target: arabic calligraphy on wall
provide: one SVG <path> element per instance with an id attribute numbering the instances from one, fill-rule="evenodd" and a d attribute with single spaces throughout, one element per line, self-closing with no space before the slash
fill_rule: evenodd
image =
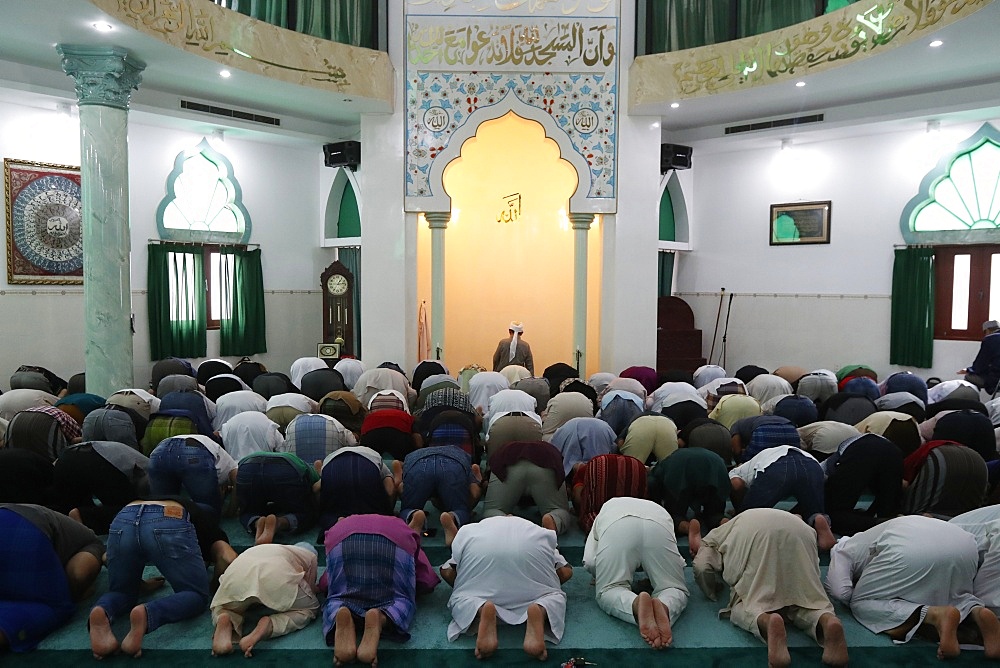
<path id="1" fill-rule="evenodd" d="M 430 183 L 429 175 L 434 161 L 456 133 L 478 109 L 495 105 L 511 105 L 514 99 L 548 113 L 590 167 L 590 174 L 581 175 L 581 185 L 589 182 L 588 198 L 607 201 L 615 196 L 615 146 L 617 135 L 618 87 L 617 82 L 618 18 L 605 16 L 543 17 L 407 15 L 406 143 L 407 147 L 406 197 L 411 198 L 432 198 L 441 188 L 441 183 Z"/>
<path id="2" fill-rule="evenodd" d="M 521 193 L 514 193 L 503 197 L 504 204 L 497 216 L 497 223 L 507 223 L 516 222 L 521 216 Z"/>
<path id="3" fill-rule="evenodd" d="M 683 51 L 639 57 L 633 63 L 630 100 L 635 105 L 689 98 L 750 88 L 824 70 L 861 59 L 911 41 L 968 15 L 989 4 L 992 0 L 899 0 L 870 3 L 858 3 L 806 22 L 753 37 Z"/>
<path id="4" fill-rule="evenodd" d="M 494 13 L 517 12 L 530 14 L 544 12 L 549 15 L 556 13 L 568 15 L 584 12 L 595 14 L 605 13 L 617 7 L 618 0 L 408 0 L 408 11 L 413 12 L 421 11 L 446 12 L 456 9 L 461 12 Z"/>

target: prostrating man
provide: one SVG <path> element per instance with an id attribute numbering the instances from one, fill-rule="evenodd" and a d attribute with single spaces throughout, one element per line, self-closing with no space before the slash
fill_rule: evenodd
<path id="1" fill-rule="evenodd" d="M 663 505 L 670 515 L 677 533 L 687 535 L 689 526 L 688 515 L 693 510 L 693 517 L 699 519 L 703 531 L 710 531 L 719 525 L 723 519 L 731 487 L 725 462 L 717 453 L 699 447 L 683 447 L 666 459 L 657 463 L 650 473 L 648 479 L 648 494 L 651 499 Z"/>
<path id="2" fill-rule="evenodd" d="M 240 521 L 244 528 L 255 537 L 255 545 L 271 543 L 278 533 L 296 533 L 310 527 L 315 521 L 318 514 L 313 485 L 320 480 L 319 472 L 291 452 L 255 452 L 240 460 L 235 482 L 236 496 Z"/>
<path id="3" fill-rule="evenodd" d="M 724 612 L 729 612 L 732 623 L 751 632 L 768 644 L 768 666 L 788 666 L 791 660 L 787 647 L 785 617 L 823 646 L 822 663 L 830 665 L 847 665 L 848 651 L 842 626 L 821 584 L 815 532 L 790 513 L 770 508 L 746 510 L 701 538 L 698 520 L 692 520 L 689 532 L 689 545 L 692 554 L 695 580 L 708 598 L 715 601 L 724 581 L 730 588 L 730 601 Z"/>
<path id="4" fill-rule="evenodd" d="M 560 586 L 572 577 L 572 568 L 557 550 L 555 533 L 516 516 L 497 516 L 461 527 L 452 543 L 452 558 L 441 567 L 441 577 L 455 588 L 448 602 L 453 617 L 448 629 L 448 639 L 452 641 L 478 621 L 478 634 L 475 653 L 477 658 L 488 658 L 498 648 L 497 619 L 513 626 L 527 622 L 523 648 L 528 655 L 543 660 L 547 659 L 546 640 L 557 644 L 562 638 L 565 622 L 566 595 Z"/>
<path id="5" fill-rule="evenodd" d="M 558 450 L 550 443 L 543 441 L 510 442 L 489 458 L 489 465 L 492 472 L 484 501 L 484 517 L 513 514 L 523 496 L 529 496 L 538 508 L 543 526 L 560 534 L 568 529 L 572 521 L 563 475 L 563 462 Z"/>
<path id="6" fill-rule="evenodd" d="M 671 623 L 676 620 L 686 606 L 688 595 L 684 575 L 685 562 L 678 550 L 673 521 L 665 509 L 649 500 L 624 497 L 609 499 L 598 514 L 586 542 L 583 560 L 585 568 L 595 575 L 597 601 L 602 610 L 611 616 L 637 625 L 644 641 L 655 649 L 663 649 L 672 643 Z M 633 574 L 641 566 L 653 585 L 652 595 L 646 592 L 635 594 L 632 589 Z"/>
<path id="7" fill-rule="evenodd" d="M 907 642 L 920 629 L 935 633 L 939 642 L 937 655 L 940 660 L 959 656 L 958 626 L 970 617 L 981 633 L 987 659 L 1000 659 L 1000 620 L 972 593 L 978 562 L 977 544 L 973 536 L 957 526 L 937 519 L 921 516 L 905 516 L 889 520 L 871 529 L 840 540 L 831 552 L 826 587 L 832 597 L 848 605 L 859 622 L 875 633 L 885 633 L 898 642 Z"/>
<path id="8" fill-rule="evenodd" d="M 399 642 L 409 640 L 409 629 L 416 611 L 416 595 L 432 591 L 439 581 L 420 545 L 420 536 L 399 518 L 379 515 L 352 515 L 341 520 L 325 533 L 327 568 L 319 586 L 328 592 L 323 611 L 323 632 L 328 646 L 333 646 L 336 666 L 357 661 L 376 665 L 378 646 L 382 635 Z M 356 620 L 364 623 L 362 641 L 358 644 L 356 634 Z"/>
<path id="9" fill-rule="evenodd" d="M 211 609 L 214 627 L 212 650 L 213 655 L 231 654 L 235 642 L 247 658 L 252 657 L 252 650 L 260 640 L 281 636 L 305 627 L 315 618 L 320 605 L 316 595 L 317 555 L 315 548 L 309 542 L 292 545 L 263 544 L 251 547 L 238 555 L 221 579 L 219 588 L 211 602 Z M 246 611 L 257 604 L 269 609 L 248 635 L 243 636 L 243 622 Z"/>
<path id="10" fill-rule="evenodd" d="M 958 526 L 975 536 L 979 553 L 979 566 L 973 585 L 973 594 L 982 600 L 984 604 L 996 614 L 1000 615 L 1000 505 L 990 505 L 952 518 L 949 522 Z"/>
<path id="11" fill-rule="evenodd" d="M 47 635 L 68 621 L 75 611 L 75 602 L 85 597 L 99 574 L 104 550 L 103 544 L 93 531 L 63 515 L 42 506 L 27 504 L 2 504 L 0 508 L 0 629 L 0 651 L 8 647 L 17 653 L 32 650 Z"/>

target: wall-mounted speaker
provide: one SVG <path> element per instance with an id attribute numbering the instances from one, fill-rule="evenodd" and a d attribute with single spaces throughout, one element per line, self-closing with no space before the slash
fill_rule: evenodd
<path id="1" fill-rule="evenodd" d="M 346 167 L 355 172 L 361 161 L 361 143 L 358 141 L 342 141 L 344 142 L 328 143 L 323 146 L 325 162 L 326 167 Z"/>
<path id="2" fill-rule="evenodd" d="M 665 143 L 661 145 L 660 170 L 661 174 L 665 174 L 671 170 L 691 169 L 692 159 L 692 147 L 673 144 Z"/>

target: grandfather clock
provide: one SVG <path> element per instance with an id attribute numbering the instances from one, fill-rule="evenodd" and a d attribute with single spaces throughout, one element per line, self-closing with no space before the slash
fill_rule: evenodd
<path id="1" fill-rule="evenodd" d="M 327 267 L 321 275 L 320 280 L 323 293 L 323 343 L 335 343 L 339 337 L 343 341 L 341 356 L 353 356 L 355 351 L 354 330 L 354 276 L 341 262 L 337 261 Z"/>

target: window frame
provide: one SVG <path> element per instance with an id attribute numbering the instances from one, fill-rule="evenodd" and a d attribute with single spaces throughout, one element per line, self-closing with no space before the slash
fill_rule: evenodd
<path id="1" fill-rule="evenodd" d="M 935 274 L 934 323 L 934 340 L 980 341 L 982 337 L 981 323 L 991 318 L 989 312 L 991 292 L 992 255 L 1000 255 L 1000 244 L 964 244 L 935 246 L 934 267 Z M 954 262 L 957 255 L 970 255 L 970 267 L 967 328 L 963 330 L 952 329 L 951 323 L 954 291 Z"/>

